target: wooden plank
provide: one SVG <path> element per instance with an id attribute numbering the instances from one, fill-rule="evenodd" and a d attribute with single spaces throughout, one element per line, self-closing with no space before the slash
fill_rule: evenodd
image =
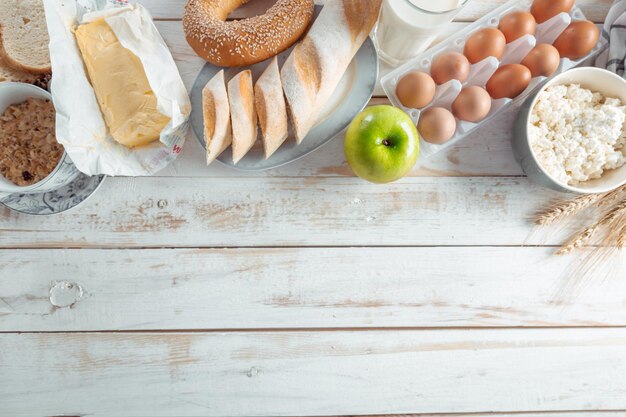
<path id="1" fill-rule="evenodd" d="M 141 3 L 145 5 L 151 12 L 155 18 L 162 19 L 181 19 L 186 0 L 141 0 Z M 467 7 L 463 10 L 457 18 L 456 21 L 470 22 L 474 21 L 498 7 L 508 0 L 471 0 Z M 577 0 L 575 4 L 579 5 L 587 17 L 595 22 L 603 22 L 613 0 Z M 269 6 L 273 2 L 265 0 L 255 0 L 233 13 L 231 18 L 241 18 L 247 16 L 263 13 Z M 316 0 L 316 4 L 323 4 L 323 0 Z"/>
<path id="2" fill-rule="evenodd" d="M 311 249 L 167 250 L 0 250 L 0 331 L 83 331 L 116 330 L 355 328 L 407 327 L 626 326 L 623 308 L 626 303 L 626 282 L 616 277 L 626 276 L 626 265 L 612 269 L 614 279 L 593 281 L 577 298 L 562 292 L 568 268 L 578 258 L 554 256 L 551 248 L 371 248 Z"/>
<path id="3" fill-rule="evenodd" d="M 584 411 L 570 411 L 566 412 L 548 412 L 528 413 L 524 412 L 518 413 L 503 413 L 497 412 L 483 413 L 461 414 L 456 413 L 452 415 L 448 414 L 413 414 L 368 416 L 369 417 L 447 417 L 491 417 L 495 416 L 500 417 L 624 417 L 626 411 L 594 411 L 590 412 Z M 337 417 L 343 417 L 341 416 L 334 416 Z"/>
<path id="4" fill-rule="evenodd" d="M 626 328 L 614 329 L 574 329 L 418 331 L 219 333 L 108 333 L 0 334 L 0 374 L 4 383 L 0 385 L 0 409 L 3 415 L 18 416 L 60 415 L 119 416 L 225 416 L 350 415 L 369 414 L 508 412 L 512 410 L 528 412 L 575 410 L 625 410 L 626 403 Z"/>
<path id="5" fill-rule="evenodd" d="M 453 246 L 466 245 L 493 246 L 529 244 L 556 245 L 576 229 L 577 225 L 571 224 L 561 230 L 550 231 L 549 235 L 533 234 L 530 219 L 534 213 L 562 195 L 530 184 L 526 178 L 408 178 L 396 183 L 380 186 L 352 178 L 249 178 L 244 181 L 236 178 L 211 179 L 157 178 L 119 178 L 106 180 L 97 195 L 71 211 L 44 222 L 40 218 L 20 215 L 5 208 L 0 209 L 0 247 L 207 247 L 272 246 Z"/>

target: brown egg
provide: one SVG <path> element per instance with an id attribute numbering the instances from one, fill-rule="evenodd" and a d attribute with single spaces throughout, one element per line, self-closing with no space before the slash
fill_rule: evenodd
<path id="1" fill-rule="evenodd" d="M 457 52 L 449 52 L 441 55 L 436 58 L 431 67 L 431 73 L 432 77 L 437 84 L 443 84 L 451 80 L 457 80 L 464 83 L 467 80 L 471 66 L 468 60 L 464 55 Z"/>
<path id="2" fill-rule="evenodd" d="M 415 71 L 407 74 L 398 82 L 396 89 L 396 95 L 400 101 L 405 107 L 418 109 L 427 106 L 433 100 L 435 93 L 436 85 L 432 77 L 423 72 Z"/>
<path id="3" fill-rule="evenodd" d="M 598 28 L 591 21 L 573 21 L 555 41 L 554 45 L 562 57 L 575 60 L 583 57 L 589 53 L 598 43 L 600 33 Z"/>
<path id="4" fill-rule="evenodd" d="M 516 11 L 506 15 L 500 20 L 499 29 L 505 36 L 507 43 L 510 43 L 526 35 L 535 35 L 537 25 L 534 16 L 530 13 L 522 11 Z"/>
<path id="5" fill-rule="evenodd" d="M 570 13 L 574 4 L 574 0 L 534 0 L 534 1 L 531 7 L 531 12 L 535 19 L 540 24 L 563 12 Z"/>
<path id="6" fill-rule="evenodd" d="M 443 144 L 452 138 L 456 131 L 456 121 L 451 112 L 444 108 L 440 107 L 431 107 L 421 114 L 418 125 L 418 130 L 422 138 L 429 143 L 438 144 Z"/>
<path id="7" fill-rule="evenodd" d="M 493 56 L 498 59 L 501 59 L 504 54 L 506 45 L 506 39 L 503 33 L 499 30 L 495 28 L 486 28 L 476 32 L 470 36 L 466 43 L 464 50 L 464 54 L 469 60 L 473 64 L 477 63 L 488 57 Z"/>
<path id="8" fill-rule="evenodd" d="M 531 81 L 532 77 L 530 70 L 525 66 L 518 64 L 509 64 L 501 67 L 497 70 L 488 82 L 486 87 L 491 97 L 495 99 L 508 98 L 512 99 L 518 96 L 527 88 Z"/>
<path id="9" fill-rule="evenodd" d="M 540 44 L 534 47 L 521 63 L 530 70 L 532 77 L 537 77 L 541 76 L 548 77 L 556 72 L 560 63 L 560 55 L 558 51 L 554 46 L 547 44 Z"/>
<path id="10" fill-rule="evenodd" d="M 452 111 L 455 117 L 461 120 L 477 123 L 485 118 L 489 113 L 491 109 L 491 98 L 488 92 L 483 88 L 476 86 L 471 86 L 463 89 L 452 105 Z"/>

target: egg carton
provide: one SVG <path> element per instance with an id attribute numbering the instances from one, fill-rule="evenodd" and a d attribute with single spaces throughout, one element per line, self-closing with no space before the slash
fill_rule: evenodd
<path id="1" fill-rule="evenodd" d="M 500 19 L 511 12 L 520 11 L 529 11 L 533 0 L 512 0 L 457 33 L 417 56 L 380 79 L 385 92 L 393 105 L 404 110 L 417 125 L 421 113 L 431 107 L 443 107 L 450 110 L 453 103 L 463 88 L 471 86 L 485 87 L 488 81 L 501 65 L 520 63 L 537 44 L 553 44 L 573 20 L 588 20 L 576 4 L 570 13 L 562 13 L 537 26 L 535 36 L 527 35 L 507 44 L 501 61 L 494 57 L 489 57 L 471 66 L 467 80 L 462 83 L 456 79 L 437 86 L 433 102 L 421 109 L 408 108 L 402 105 L 395 92 L 398 82 L 408 73 L 416 70 L 430 74 L 432 62 L 441 54 L 451 52 L 463 53 L 466 41 L 475 32 L 488 27 L 498 28 Z M 420 139 L 420 160 L 425 159 L 455 144 L 515 103 L 525 99 L 549 77 L 534 77 L 527 88 L 516 98 L 492 99 L 492 106 L 489 114 L 481 121 L 477 123 L 457 120 L 457 128 L 454 136 L 444 144 L 433 144 Z M 552 76 L 559 74 L 597 55 L 608 45 L 607 40 L 601 35 L 598 44 L 587 56 L 577 60 L 562 58 L 557 70 Z"/>

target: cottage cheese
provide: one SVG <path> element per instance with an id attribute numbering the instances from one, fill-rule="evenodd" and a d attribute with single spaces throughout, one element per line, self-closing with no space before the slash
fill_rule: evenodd
<path id="1" fill-rule="evenodd" d="M 600 178 L 605 171 L 618 168 L 626 164 L 626 107 L 619 99 L 609 98 L 576 85 L 558 85 L 551 87 L 540 93 L 530 117 L 529 136 L 531 145 L 535 155 L 542 167 L 556 180 L 564 184 L 575 185 L 593 179 Z"/>

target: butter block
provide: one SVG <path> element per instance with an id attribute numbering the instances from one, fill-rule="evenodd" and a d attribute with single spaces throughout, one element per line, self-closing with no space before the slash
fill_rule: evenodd
<path id="1" fill-rule="evenodd" d="M 158 140 L 161 132 L 170 121 L 169 117 L 161 113 L 157 108 L 157 98 L 150 86 L 143 66 L 139 58 L 121 44 L 110 26 L 103 19 L 79 26 L 75 34 L 89 78 L 96 95 L 103 116 L 111 135 L 117 142 L 130 148 L 145 145 Z"/>

